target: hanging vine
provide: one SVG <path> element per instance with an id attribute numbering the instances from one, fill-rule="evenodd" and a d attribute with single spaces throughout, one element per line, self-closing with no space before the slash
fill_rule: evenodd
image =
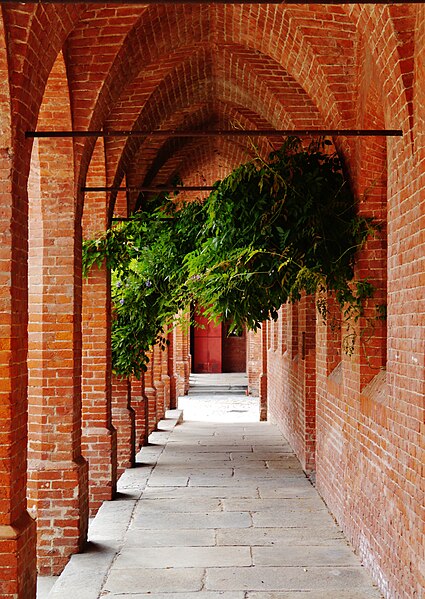
<path id="1" fill-rule="evenodd" d="M 278 310 L 283 303 L 297 301 L 303 292 L 316 295 L 318 312 L 326 319 L 326 292 L 333 292 L 348 323 L 362 316 L 365 300 L 373 295 L 373 287 L 367 280 L 353 281 L 355 254 L 376 227 L 372 220 L 357 216 L 356 203 L 337 155 L 326 152 L 329 142 L 321 140 L 304 149 L 299 138 L 288 138 L 280 150 L 271 154 L 267 162 L 258 158 L 239 167 L 223 180 L 216 183 L 215 188 L 205 202 L 180 204 L 166 196 L 158 196 L 127 222 L 118 224 L 96 239 L 85 241 L 83 248 L 84 273 L 94 264 L 106 263 L 112 271 L 112 297 L 114 312 L 112 335 L 113 369 L 120 376 L 139 376 L 146 367 L 148 350 L 155 342 L 166 343 L 166 333 L 175 321 L 175 315 L 194 301 L 210 319 L 231 320 L 233 329 L 258 329 L 264 320 L 277 318 Z"/>

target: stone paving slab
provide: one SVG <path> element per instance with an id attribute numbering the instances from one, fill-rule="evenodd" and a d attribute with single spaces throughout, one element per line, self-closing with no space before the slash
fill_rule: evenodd
<path id="1" fill-rule="evenodd" d="M 144 501 L 139 502 L 135 514 L 148 512 L 153 515 L 150 517 L 157 517 L 153 514 L 157 512 L 163 513 L 165 512 L 180 513 L 203 513 L 217 511 L 222 511 L 223 508 L 221 499 L 215 498 L 191 498 L 191 502 L 184 502 L 179 498 L 152 498 L 144 497 Z M 238 512 L 243 510 L 234 510 Z"/>
<path id="2" fill-rule="evenodd" d="M 176 593 L 172 592 L 168 593 L 138 593 L 134 594 L 108 593 L 104 595 L 108 599 L 244 599 L 245 593 L 243 592 L 231 592 L 198 591 L 194 592 L 190 592 Z"/>
<path id="3" fill-rule="evenodd" d="M 246 528 L 252 526 L 251 516 L 247 513 L 241 513 L 233 512 L 229 513 L 217 512 L 198 514 L 200 513 L 163 513 L 158 515 L 153 518 L 148 514 L 143 513 L 139 514 L 134 518 L 133 525 L 138 528 L 161 530 L 187 529 L 190 528 L 210 529 L 229 528 Z"/>
<path id="4" fill-rule="evenodd" d="M 260 498 L 256 499 L 224 499 L 222 502 L 224 511 L 251 512 L 274 513 L 279 517 L 281 512 L 287 513 L 288 512 L 298 511 L 319 512 L 323 511 L 328 514 L 327 508 L 323 502 L 317 495 L 315 497 L 305 498 L 274 498 L 264 499 Z"/>
<path id="5" fill-rule="evenodd" d="M 338 566 L 358 566 L 358 559 L 347 545 L 341 544 L 337 546 L 295 546 L 278 544 L 278 546 L 268 547 L 252 547 L 252 554 L 253 564 L 257 566 L 302 566 L 307 568 L 313 566 L 323 566 L 327 567 Z"/>
<path id="6" fill-rule="evenodd" d="M 189 476 L 169 476 L 166 474 L 153 474 L 150 478 L 148 484 L 149 487 L 167 487 L 171 486 L 176 487 L 186 487 L 189 482 Z"/>
<path id="7" fill-rule="evenodd" d="M 159 477 L 166 477 L 172 480 L 174 478 L 179 477 L 183 477 L 183 472 L 186 472 L 186 478 L 196 476 L 196 477 L 213 478 L 232 478 L 234 474 L 234 468 L 228 467 L 226 461 L 226 467 L 219 469 L 204 469 L 200 465 L 196 466 L 190 465 L 189 464 L 185 467 L 181 466 L 174 468 L 173 467 L 160 465 L 156 472 L 158 473 L 150 478 L 150 487 L 151 485 L 151 481 Z"/>
<path id="8" fill-rule="evenodd" d="M 162 547 L 172 547 L 175 552 L 176 547 L 204 547 L 216 545 L 216 531 L 213 529 L 203 529 L 151 530 L 132 528 L 127 534 L 125 543 L 125 547 L 141 547 L 145 548 Z M 231 543 L 233 546 L 237 543 Z"/>
<path id="9" fill-rule="evenodd" d="M 196 568 L 180 568 L 164 569 L 160 568 L 156 569 L 144 568 L 112 568 L 110 573 L 104 585 L 103 594 L 107 591 L 114 593 L 128 594 L 141 593 L 162 593 L 195 591 L 199 591 L 203 588 L 204 574 L 204 569 Z"/>
<path id="10" fill-rule="evenodd" d="M 182 487 L 146 487 L 143 493 L 143 498 L 181 498 L 182 501 L 190 501 L 194 498 L 206 497 L 227 498 L 231 497 L 250 498 L 260 497 L 258 487 L 251 484 L 238 487 L 224 487 L 219 485 L 215 486 L 204 486 L 198 487 L 194 486 Z"/>
<path id="11" fill-rule="evenodd" d="M 207 569 L 205 584 L 205 588 L 209 590 L 220 590 L 227 591 L 240 590 L 253 591 L 270 590 L 315 591 L 322 590 L 332 597 L 337 598 L 340 591 L 348 591 L 353 588 L 369 590 L 371 585 L 369 578 L 360 566 L 339 568 L 333 567 L 273 567 L 256 566 L 249 568 L 245 567 L 211 568 Z"/>
<path id="12" fill-rule="evenodd" d="M 254 479 L 258 486 L 270 483 L 273 487 L 276 483 L 276 474 L 267 476 L 260 473 L 256 476 L 252 474 L 238 472 L 240 473 L 235 473 L 235 476 L 230 478 L 221 478 L 209 476 L 200 476 L 194 475 L 189 478 L 189 486 L 208 486 L 206 487 L 225 486 L 232 487 L 239 486 L 243 487 L 252 483 Z M 290 477 L 296 481 L 300 474 L 295 471 L 286 471 L 288 472 L 284 475 L 289 478 Z"/>
<path id="13" fill-rule="evenodd" d="M 287 512 L 283 510 L 279 512 L 252 512 L 252 516 L 254 527 L 299 527 L 312 529 L 317 526 L 322 527 L 327 525 L 334 526 L 334 521 L 330 514 L 326 511 L 319 511 L 303 510 L 300 505 L 300 510 Z"/>
<path id="14" fill-rule="evenodd" d="M 358 590 L 354 589 L 348 590 L 339 590 L 337 596 L 332 597 L 326 590 L 312 591 L 265 592 L 249 592 L 245 594 L 246 599 L 376 599 L 380 597 L 376 590 L 377 589 L 370 589 Z"/>
<path id="15" fill-rule="evenodd" d="M 143 448 L 137 458 L 139 466 L 125 473 L 119 483 L 120 500 L 104 504 L 91 528 L 93 541 L 90 553 L 73 556 L 68 567 L 68 575 L 56 582 L 48 599 L 245 599 L 376 599 L 380 596 L 314 488 L 307 479 L 286 441 L 275 427 L 267 423 L 185 423 L 173 429 L 167 421 L 152 438 L 156 444 Z"/>
<path id="16" fill-rule="evenodd" d="M 279 481 L 279 485 L 271 486 L 262 484 L 258 486 L 259 496 L 264 499 L 280 498 L 281 499 L 297 497 L 313 497 L 317 498 L 317 492 L 307 480 L 297 479 L 286 479 L 285 484 L 281 486 L 282 481 Z"/>
<path id="17" fill-rule="evenodd" d="M 216 543 L 219 545 L 241 545 L 244 543 L 252 547 L 263 546 L 277 546 L 282 544 L 286 547 L 289 545 L 320 546 L 325 545 L 332 545 L 339 546 L 347 544 L 342 532 L 335 527 L 327 527 L 321 528 L 315 527 L 314 533 L 308 528 L 282 528 L 284 527 L 272 528 L 228 529 L 217 530 L 216 535 Z"/>
<path id="18" fill-rule="evenodd" d="M 114 568 L 129 568 L 133 567 L 150 568 L 193 568 L 219 566 L 252 566 L 252 560 L 250 548 L 246 546 L 238 547 L 223 546 L 201 547 L 179 547 L 177 551 L 175 547 L 151 548 L 147 551 L 134 552 L 134 548 L 124 548 L 118 556 L 114 564 Z"/>

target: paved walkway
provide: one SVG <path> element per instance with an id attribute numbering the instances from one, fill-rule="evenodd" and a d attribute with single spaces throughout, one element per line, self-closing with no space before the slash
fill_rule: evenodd
<path id="1" fill-rule="evenodd" d="M 126 472 L 120 480 L 120 499 L 103 505 L 90 530 L 91 547 L 88 553 L 74 556 L 50 593 L 49 599 L 241 599 L 372 599 L 380 596 L 316 492 L 304 475 L 288 444 L 271 424 L 256 422 L 219 423 L 205 422 L 185 422 L 175 427 L 174 413 L 162 423 L 159 431 L 151 436 L 152 445 L 143 448 L 138 457 L 139 467 Z"/>

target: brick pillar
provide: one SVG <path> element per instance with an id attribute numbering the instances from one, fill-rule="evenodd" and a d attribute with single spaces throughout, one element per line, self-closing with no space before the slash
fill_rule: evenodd
<path id="1" fill-rule="evenodd" d="M 263 322 L 261 329 L 261 370 L 259 386 L 260 410 L 260 421 L 267 421 L 267 331 L 269 326 L 267 322 Z"/>
<path id="2" fill-rule="evenodd" d="M 174 349 L 174 363 L 176 383 L 176 398 L 185 394 L 185 363 L 183 357 L 183 334 L 181 328 L 177 327 L 173 332 L 174 341 L 173 345 Z"/>
<path id="3" fill-rule="evenodd" d="M 82 374 L 82 451 L 89 464 L 89 498 L 91 515 L 95 515 L 103 501 L 112 499 L 116 491 L 117 473 L 117 435 L 112 423 L 111 394 L 111 319 L 110 276 L 105 264 L 101 268 L 93 267 L 83 285 L 83 303 L 82 336 L 83 349 Z M 97 194 L 87 194 L 84 201 L 83 232 L 86 239 L 98 234 L 107 229 L 107 214 L 108 204 L 106 194 L 101 192 Z M 88 186 L 99 186 L 104 185 L 106 174 L 105 170 L 103 144 L 102 140 L 98 140 L 93 154 L 87 179 Z"/>
<path id="4" fill-rule="evenodd" d="M 59 574 L 72 554 L 81 551 L 86 540 L 88 521 L 87 464 L 81 454 L 81 265 L 77 257 L 81 250 L 81 229 L 76 220 L 76 203 L 73 191 L 72 142 L 61 140 L 44 140 L 38 144 L 34 144 L 30 186 L 29 323 L 29 477 L 28 486 L 29 506 L 37 518 L 39 573 L 46 575 Z"/>
<path id="5" fill-rule="evenodd" d="M 2 183 L 0 233 L 0 255 L 2 279 L 0 287 L 1 314 L 0 329 L 0 402 L 1 408 L 0 463 L 0 591 L 2 599 L 34 599 L 36 591 L 36 529 L 34 520 L 28 515 L 26 497 L 27 471 L 27 266 L 27 200 L 25 187 L 12 186 L 10 125 L 7 121 L 7 109 L 2 114 L 2 129 L 0 133 L 0 179 Z M 0 69 L 4 77 L 0 92 L 1 103 L 6 107 L 9 100 L 6 96 L 8 88 L 6 46 L 3 36 L 2 25 L 0 21 Z"/>
<path id="6" fill-rule="evenodd" d="M 148 435 L 155 430 L 157 425 L 157 394 L 154 382 L 154 351 L 149 351 L 149 362 L 147 366 L 147 370 L 144 376 L 144 392 L 147 398 L 148 406 Z"/>
<path id="7" fill-rule="evenodd" d="M 171 331 L 168 335 L 169 347 L 168 345 L 167 358 L 169 379 L 170 391 L 170 408 L 173 409 L 177 408 L 177 381 L 175 369 L 175 361 L 174 350 L 175 346 L 174 337 L 174 331 Z"/>
<path id="8" fill-rule="evenodd" d="M 177 327 L 174 331 L 174 359 L 176 379 L 176 389 L 177 397 L 188 393 L 189 387 L 189 378 L 191 370 L 190 341 L 190 327 L 185 325 Z"/>
<path id="9" fill-rule="evenodd" d="M 187 394 L 189 390 L 189 381 L 192 365 L 191 355 L 190 350 L 190 334 L 189 317 L 187 317 L 187 325 L 183 331 L 183 342 L 184 352 L 183 356 L 184 362 L 185 384 L 185 394 Z"/>
<path id="10" fill-rule="evenodd" d="M 109 275 L 104 265 L 101 269 L 93 268 L 83 286 L 83 319 L 82 323 L 83 339 L 83 347 L 82 410 L 83 426 L 82 451 L 89 464 L 89 497 L 91 514 L 95 515 L 103 501 L 112 499 L 116 490 L 117 472 L 117 438 L 116 431 L 112 424 L 111 397 L 110 325 Z"/>
<path id="11" fill-rule="evenodd" d="M 303 400 L 304 408 L 304 452 L 303 469 L 308 473 L 315 470 L 316 430 L 316 304 L 315 299 L 312 295 L 307 296 L 303 294 L 301 302 L 301 316 L 300 320 L 301 336 L 301 357 L 303 368 L 302 372 L 304 396 Z"/>
<path id="12" fill-rule="evenodd" d="M 164 418 L 165 412 L 165 386 L 164 381 L 162 377 L 162 365 L 163 353 L 159 346 L 155 345 L 153 349 L 154 355 L 154 361 L 153 365 L 154 375 L 154 385 L 156 389 L 157 395 L 156 399 L 157 413 L 157 422 Z"/>
<path id="13" fill-rule="evenodd" d="M 161 350 L 162 357 L 161 355 L 162 374 L 162 379 L 164 386 L 164 411 L 170 410 L 171 401 L 170 396 L 171 398 L 171 384 L 170 380 L 169 371 L 168 354 L 169 350 L 168 346 L 163 350 Z"/>
<path id="14" fill-rule="evenodd" d="M 117 480 L 125 469 L 133 466 L 135 461 L 135 414 L 130 404 L 131 399 L 130 390 L 130 380 L 119 378 L 112 376 L 112 422 L 117 434 Z"/>
<path id="15" fill-rule="evenodd" d="M 143 373 L 141 380 L 131 379 L 130 395 L 131 399 L 131 405 L 134 413 L 135 425 L 135 446 L 137 450 L 148 443 L 148 402 L 144 390 L 144 375 Z"/>
<path id="16" fill-rule="evenodd" d="M 247 366 L 248 388 L 249 394 L 255 396 L 259 396 L 259 390 L 261 370 L 262 352 L 262 331 L 260 330 L 256 332 L 247 331 Z"/>

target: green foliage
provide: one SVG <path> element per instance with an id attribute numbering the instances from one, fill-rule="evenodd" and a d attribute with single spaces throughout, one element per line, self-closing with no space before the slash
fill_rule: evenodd
<path id="1" fill-rule="evenodd" d="M 83 255 L 84 271 L 105 260 L 113 272 L 112 294 L 114 309 L 112 340 L 114 371 L 122 376 L 139 375 L 146 366 L 146 351 L 159 339 L 165 344 L 165 336 L 177 313 L 192 303 L 204 308 L 206 315 L 215 320 L 232 320 L 235 330 L 246 326 L 254 331 L 268 318 L 276 319 L 281 303 L 298 301 L 302 292 L 316 294 L 319 312 L 326 318 L 325 290 L 333 291 L 347 318 L 359 318 L 365 299 L 372 295 L 374 288 L 366 281 L 353 282 L 355 253 L 373 229 L 371 221 L 357 216 L 354 198 L 342 171 L 339 157 L 326 152 L 326 142 L 321 141 L 304 150 L 298 138 L 289 138 L 280 150 L 272 154 L 268 162 L 257 159 L 241 166 L 219 183 L 204 203 L 178 204 L 164 196 L 158 197 L 127 222 L 116 226 L 97 239 L 85 242 Z"/>
<path id="2" fill-rule="evenodd" d="M 197 203 L 187 204 L 179 211 L 175 203 L 167 198 L 157 199 L 149 204 L 146 211 L 136 214 L 126 222 L 119 223 L 97 239 L 85 241 L 83 245 L 83 270 L 86 275 L 93 264 L 101 265 L 104 259 L 112 272 L 112 295 L 113 309 L 112 338 L 112 363 L 114 372 L 120 376 L 141 376 L 142 371 L 146 370 L 147 352 L 158 341 L 163 347 L 167 342 L 166 336 L 177 312 L 186 306 L 186 296 L 179 297 L 179 289 L 184 280 L 182 262 L 185 255 L 194 249 L 194 242 L 199 225 L 199 215 L 203 208 Z"/>
<path id="3" fill-rule="evenodd" d="M 302 292 L 311 293 L 326 289 L 334 291 L 342 307 L 347 301 L 355 311 L 361 310 L 363 299 L 369 295 L 370 288 L 365 284 L 354 289 L 349 284 L 353 277 L 354 259 L 356 251 L 366 238 L 371 228 L 370 221 L 357 217 L 355 202 L 349 185 L 343 175 L 339 158 L 334 154 L 327 154 L 322 142 L 303 150 L 299 139 L 289 138 L 281 150 L 272 154 L 268 163 L 258 160 L 241 166 L 225 179 L 209 197 L 206 205 L 207 219 L 199 245 L 185 260 L 190 275 L 189 286 L 191 293 L 211 317 L 227 319 L 232 317 L 235 328 L 245 325 L 256 330 L 266 318 L 277 318 L 277 311 L 282 303 L 297 301 Z"/>

